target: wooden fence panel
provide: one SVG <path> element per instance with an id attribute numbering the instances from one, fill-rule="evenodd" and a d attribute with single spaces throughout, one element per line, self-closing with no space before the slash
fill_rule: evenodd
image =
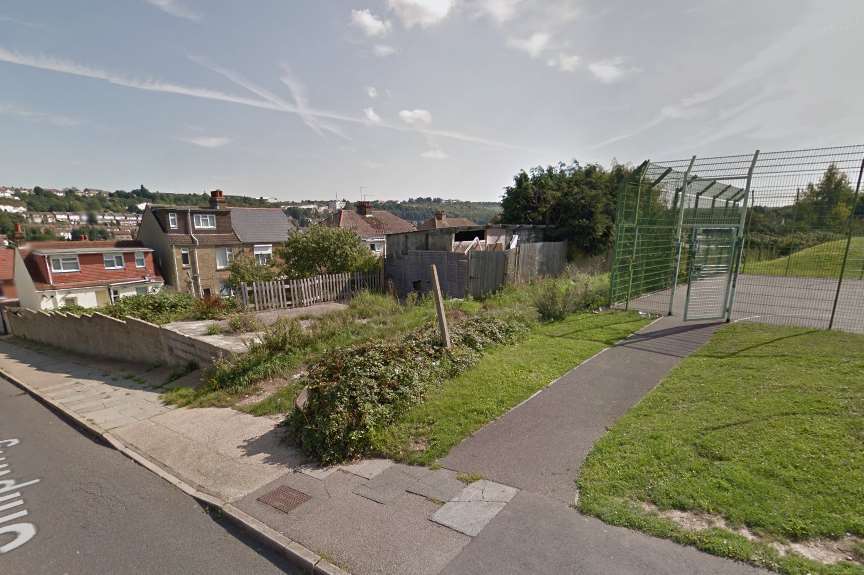
<path id="1" fill-rule="evenodd" d="M 309 306 L 318 303 L 347 300 L 363 290 L 381 292 L 384 284 L 379 271 L 372 272 L 359 272 L 323 275 L 294 280 L 278 279 L 266 282 L 241 283 L 239 290 L 239 296 L 244 305 L 258 311 L 272 309 Z"/>

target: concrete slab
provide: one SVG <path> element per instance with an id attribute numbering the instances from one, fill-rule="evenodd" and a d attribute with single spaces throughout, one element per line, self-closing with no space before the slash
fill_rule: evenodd
<path id="1" fill-rule="evenodd" d="M 371 479 L 378 475 L 391 466 L 393 462 L 387 459 L 365 459 L 356 463 L 338 466 L 341 470 L 358 476 L 367 479 Z"/>
<path id="2" fill-rule="evenodd" d="M 431 522 L 427 518 L 438 509 L 437 505 L 423 498 L 405 493 L 389 505 L 383 505 L 352 493 L 358 486 L 366 484 L 366 480 L 354 474 L 341 471 L 331 474 L 322 481 L 300 473 L 289 474 L 261 488 L 234 504 L 244 511 L 258 518 L 287 536 L 316 551 L 348 569 L 351 573 L 367 575 L 435 575 L 471 540 L 467 536 Z M 311 500 L 285 514 L 255 500 L 279 484 L 286 484 L 313 496 Z"/>
<path id="3" fill-rule="evenodd" d="M 465 487 L 458 496 L 441 507 L 430 519 L 435 522 L 470 536 L 477 536 L 482 530 L 507 504 L 519 491 L 514 488 L 486 480 L 479 480 Z"/>

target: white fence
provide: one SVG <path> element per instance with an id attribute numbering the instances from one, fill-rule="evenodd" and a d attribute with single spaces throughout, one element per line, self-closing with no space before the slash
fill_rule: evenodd
<path id="1" fill-rule="evenodd" d="M 303 279 L 289 280 L 285 278 L 264 282 L 241 283 L 240 288 L 240 296 L 244 306 L 260 310 L 309 306 L 317 303 L 346 300 L 361 291 L 382 292 L 384 284 L 381 271 L 371 271 L 321 275 Z"/>

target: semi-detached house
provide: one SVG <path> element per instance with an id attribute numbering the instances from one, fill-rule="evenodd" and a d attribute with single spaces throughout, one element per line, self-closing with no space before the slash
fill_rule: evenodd
<path id="1" fill-rule="evenodd" d="M 153 249 L 167 286 L 176 291 L 191 293 L 200 297 L 227 295 L 230 291 L 227 285 L 230 262 L 240 253 L 249 254 L 261 265 L 273 261 L 275 251 L 295 228 L 291 219 L 279 208 L 227 207 L 222 190 L 211 191 L 209 207 L 186 207 L 163 205 L 150 205 L 145 209 L 137 237 L 141 243 Z"/>
<path id="2" fill-rule="evenodd" d="M 122 297 L 158 292 L 164 284 L 154 261 L 152 250 L 135 241 L 121 240 L 100 241 L 54 241 L 25 243 L 16 248 L 13 269 L 15 288 L 21 306 L 36 310 L 50 310 L 72 305 L 93 308 L 107 305 Z"/>

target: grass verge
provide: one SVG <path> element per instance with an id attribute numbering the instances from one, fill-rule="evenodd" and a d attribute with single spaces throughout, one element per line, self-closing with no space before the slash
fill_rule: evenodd
<path id="1" fill-rule="evenodd" d="M 790 574 L 814 573 L 835 575 L 864 574 L 864 567 L 847 562 L 828 565 L 780 551 L 783 543 L 864 536 L 864 374 L 864 335 L 750 324 L 734 324 L 719 331 L 706 346 L 682 363 L 598 442 L 579 473 L 580 510 L 606 521 L 695 546 L 707 552 L 744 561 Z M 664 515 L 669 509 L 718 518 L 724 527 L 688 528 Z"/>
<path id="2" fill-rule="evenodd" d="M 541 389 L 576 365 L 646 324 L 649 320 L 633 312 L 610 312 L 601 314 L 585 313 L 574 314 L 559 322 L 535 325 L 528 336 L 517 344 L 495 347 L 485 354 L 476 365 L 430 392 L 423 403 L 407 411 L 392 425 L 383 430 L 374 441 L 376 451 L 391 458 L 415 464 L 431 464 L 467 436 Z"/>
<path id="3" fill-rule="evenodd" d="M 758 275 L 823 278 L 835 278 L 839 277 L 846 247 L 846 239 L 822 243 L 796 252 L 787 256 L 769 260 L 759 261 L 746 261 L 743 273 Z M 864 280 L 864 237 L 854 237 L 851 242 L 844 276 L 848 279 Z"/>

